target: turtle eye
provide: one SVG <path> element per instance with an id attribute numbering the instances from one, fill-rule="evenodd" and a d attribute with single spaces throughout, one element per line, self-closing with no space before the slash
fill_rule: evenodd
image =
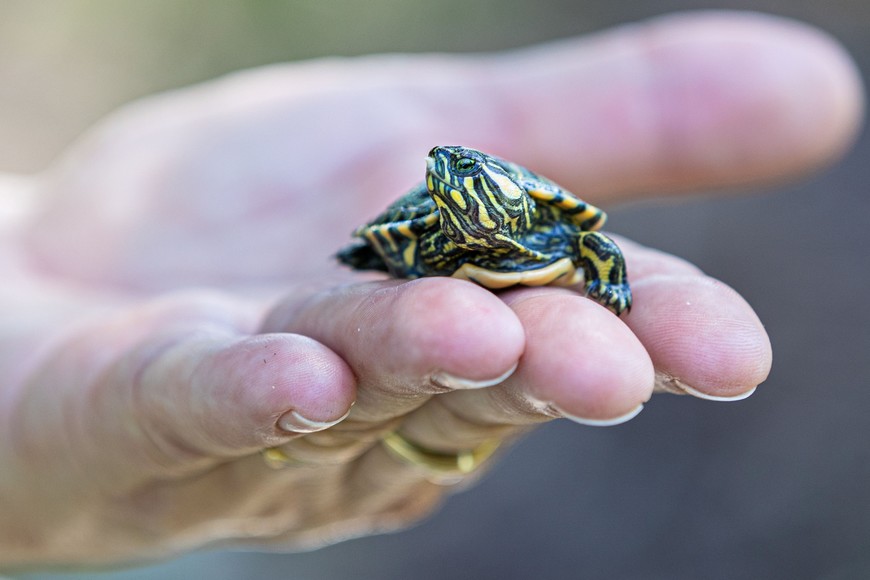
<path id="1" fill-rule="evenodd" d="M 458 174 L 467 176 L 472 173 L 478 168 L 479 164 L 475 159 L 464 157 L 454 160 L 453 167 L 454 171 Z"/>

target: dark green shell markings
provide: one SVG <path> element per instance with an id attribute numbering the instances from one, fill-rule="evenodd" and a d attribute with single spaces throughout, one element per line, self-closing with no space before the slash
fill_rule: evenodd
<path id="1" fill-rule="evenodd" d="M 450 276 L 467 279 L 493 290 L 519 284 L 533 286 L 549 284 L 567 286 L 583 283 L 586 294 L 618 315 L 630 309 L 632 300 L 623 254 L 614 241 L 599 231 L 607 218 L 603 211 L 583 201 L 551 181 L 520 166 L 473 149 L 457 146 L 440 146 L 432 149 L 428 155 L 425 180 L 391 205 L 380 215 L 354 232 L 359 241 L 341 250 L 337 256 L 342 263 L 359 270 L 381 270 L 400 278 L 417 278 L 427 276 Z"/>

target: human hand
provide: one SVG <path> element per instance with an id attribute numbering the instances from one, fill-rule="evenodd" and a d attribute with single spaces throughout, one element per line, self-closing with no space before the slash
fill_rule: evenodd
<path id="1" fill-rule="evenodd" d="M 211 542 L 313 543 L 400 526 L 431 509 L 443 488 L 389 455 L 377 441 L 393 428 L 424 446 L 449 453 L 510 436 L 537 422 L 565 415 L 586 423 L 610 423 L 631 416 L 649 397 L 656 379 L 663 388 L 722 398 L 742 397 L 766 377 L 771 359 L 767 337 L 751 309 L 736 293 L 679 259 L 622 240 L 636 305 L 623 320 L 568 290 L 518 289 L 498 296 L 459 280 L 386 281 L 336 287 L 327 284 L 344 276 L 328 259 L 358 222 L 374 214 L 422 175 L 422 155 L 435 143 L 464 143 L 530 166 L 599 205 L 636 194 L 739 185 L 787 176 L 824 163 L 840 152 L 854 132 L 860 115 L 860 92 L 850 64 L 837 47 L 809 30 L 768 17 L 716 15 L 667 19 L 589 39 L 489 58 L 399 57 L 269 68 L 134 106 L 85 139 L 45 180 L 49 206 L 26 240 L 26 249 L 52 275 L 98 288 L 151 293 L 198 283 L 233 291 L 293 289 L 260 320 L 262 306 L 224 297 L 184 295 L 145 305 L 132 301 L 127 313 L 89 324 L 43 358 L 7 405 L 3 491 L 11 506 L 38 505 L 38 514 L 10 510 L 40 538 L 53 528 L 51 550 L 37 543 L 29 561 L 118 560 L 171 553 Z M 279 471 L 266 470 L 257 450 L 278 445 L 302 465 Z M 351 417 L 316 433 L 297 435 L 341 418 L 355 399 Z M 279 428 L 279 417 L 291 409 L 297 424 Z"/>

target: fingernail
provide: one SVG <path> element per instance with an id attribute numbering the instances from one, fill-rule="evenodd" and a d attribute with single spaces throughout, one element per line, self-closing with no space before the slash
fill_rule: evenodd
<path id="1" fill-rule="evenodd" d="M 511 376 L 517 370 L 518 363 L 512 366 L 507 372 L 500 376 L 492 379 L 482 380 L 474 380 L 458 377 L 445 372 L 438 372 L 431 377 L 431 381 L 437 385 L 453 389 L 461 390 L 485 388 L 493 386 L 502 382 Z"/>
<path id="2" fill-rule="evenodd" d="M 656 376 L 656 386 L 662 391 L 677 394 L 687 394 L 700 399 L 721 402 L 733 402 L 742 400 L 748 398 L 757 390 L 757 386 L 747 391 L 734 396 L 716 396 L 705 393 L 691 387 L 676 377 L 666 375 Z"/>
<path id="3" fill-rule="evenodd" d="M 747 391 L 734 396 L 716 396 L 701 392 L 680 382 L 678 387 L 690 395 L 701 399 L 722 402 L 733 402 L 745 399 L 751 396 L 757 389 L 757 386 Z"/>
<path id="4" fill-rule="evenodd" d="M 637 416 L 643 410 L 644 405 L 640 404 L 633 410 L 621 416 L 608 419 L 591 419 L 575 416 L 565 412 L 555 406 L 553 406 L 561 415 L 562 417 L 583 425 L 601 427 L 615 426 L 626 422 Z"/>
<path id="5" fill-rule="evenodd" d="M 306 418 L 294 410 L 286 413 L 280 417 L 277 423 L 282 430 L 295 433 L 312 433 L 324 430 L 337 424 L 347 418 L 351 411 L 349 411 L 339 418 L 333 421 L 318 421 Z"/>

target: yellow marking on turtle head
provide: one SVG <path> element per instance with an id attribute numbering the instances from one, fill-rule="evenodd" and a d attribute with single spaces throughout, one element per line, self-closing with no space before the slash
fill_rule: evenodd
<path id="1" fill-rule="evenodd" d="M 439 209 L 437 218 L 440 222 L 442 230 L 449 238 L 453 239 L 457 236 L 461 236 L 463 241 L 467 243 L 469 241 L 469 237 L 463 225 L 462 221 L 458 218 L 456 214 L 439 196 L 435 196 L 434 200 Z M 459 240 L 454 241 L 459 242 Z"/>
<path id="2" fill-rule="evenodd" d="M 478 207 L 478 215 L 480 224 L 484 227 L 488 229 L 497 229 L 497 224 L 490 216 L 484 204 L 480 204 Z"/>
<path id="3" fill-rule="evenodd" d="M 477 203 L 478 211 L 478 217 L 480 225 L 487 229 L 494 230 L 499 226 L 492 218 L 486 207 L 486 203 L 479 197 L 475 189 L 475 181 L 473 177 L 468 177 L 463 180 L 463 186 L 466 195 Z M 494 201 L 489 199 L 491 205 Z"/>
<path id="4" fill-rule="evenodd" d="M 462 193 L 455 189 L 451 189 L 450 193 L 452 199 L 457 206 L 463 211 L 467 209 L 467 203 Z"/>
<path id="5" fill-rule="evenodd" d="M 501 219 L 505 223 L 515 225 L 515 218 L 512 218 L 511 214 L 503 202 L 499 197 L 499 193 L 493 190 L 485 179 L 480 181 L 480 186 L 489 203 L 488 207 L 490 212 L 495 212 Z M 515 230 L 515 227 L 511 229 Z"/>
<path id="6" fill-rule="evenodd" d="M 507 198 L 514 200 L 518 199 L 525 195 L 525 191 L 508 176 L 503 174 L 490 171 L 486 172 L 496 184 L 499 190 L 500 194 Z"/>

